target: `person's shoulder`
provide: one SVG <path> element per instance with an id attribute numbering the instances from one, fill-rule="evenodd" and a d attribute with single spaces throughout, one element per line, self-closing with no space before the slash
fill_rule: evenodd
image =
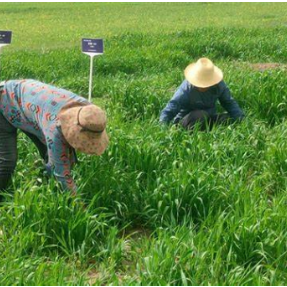
<path id="1" fill-rule="evenodd" d="M 187 80 L 185 79 L 183 80 L 181 85 L 185 86 L 186 87 L 191 88 L 192 86 L 192 84 Z"/>
<path id="2" fill-rule="evenodd" d="M 221 93 L 225 91 L 228 87 L 228 86 L 224 80 L 220 81 L 216 86 L 217 88 L 219 93 Z"/>
<path id="3" fill-rule="evenodd" d="M 220 89 L 224 89 L 228 86 L 227 85 L 224 80 L 221 80 L 217 85 Z"/>
<path id="4" fill-rule="evenodd" d="M 193 86 L 190 82 L 185 79 L 186 80 L 183 80 L 180 86 L 180 89 L 183 91 L 188 92 L 192 91 L 193 87 Z"/>

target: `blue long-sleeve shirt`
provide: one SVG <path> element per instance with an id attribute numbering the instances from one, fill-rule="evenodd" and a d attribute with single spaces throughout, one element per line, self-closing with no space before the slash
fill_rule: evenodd
<path id="1" fill-rule="evenodd" d="M 184 80 L 172 98 L 168 103 L 161 113 L 160 118 L 160 122 L 165 123 L 170 123 L 173 119 L 173 123 L 177 123 L 186 115 L 193 110 L 204 110 L 208 112 L 211 116 L 216 114 L 216 103 L 218 99 L 222 106 L 230 115 L 231 119 L 236 120 L 244 118 L 244 114 L 238 104 L 233 98 L 228 87 L 223 80 L 218 84 L 210 88 L 205 92 L 200 92 L 191 84 L 186 80 Z"/>

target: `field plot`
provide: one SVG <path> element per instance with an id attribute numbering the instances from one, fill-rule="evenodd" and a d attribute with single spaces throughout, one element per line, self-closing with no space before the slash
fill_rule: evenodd
<path id="1" fill-rule="evenodd" d="M 176 4 L 55 4 L 1 4 L 0 5 L 0 28 L 14 31 L 13 45 L 6 48 L 1 56 L 1 79 L 34 78 L 69 89 L 87 97 L 89 60 L 80 51 L 81 37 L 104 37 L 106 54 L 96 59 L 95 79 L 93 91 L 94 101 L 107 110 L 111 142 L 108 151 L 101 157 L 79 156 L 80 163 L 74 170 L 82 197 L 87 206 L 85 210 L 57 189 L 55 181 L 42 177 L 40 160 L 36 150 L 26 137 L 19 135 L 19 159 L 11 190 L 0 207 L 0 285 L 111 284 L 134 285 L 205 285 L 209 284 L 234 285 L 287 285 L 287 218 L 286 214 L 287 194 L 287 121 L 287 76 L 286 72 L 287 50 L 287 5 L 283 3 L 205 4 L 188 3 Z M 159 113 L 183 79 L 183 69 L 191 62 L 203 56 L 211 58 L 225 72 L 225 80 L 248 117 L 242 124 L 225 128 L 217 127 L 209 133 L 196 131 L 191 134 L 175 127 L 165 128 L 158 124 Z"/>

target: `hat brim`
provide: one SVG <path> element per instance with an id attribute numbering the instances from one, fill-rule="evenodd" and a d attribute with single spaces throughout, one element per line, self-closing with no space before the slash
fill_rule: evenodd
<path id="1" fill-rule="evenodd" d="M 91 154 L 101 155 L 105 150 L 108 147 L 109 139 L 105 129 L 102 133 L 97 133 L 88 131 L 84 131 L 82 127 L 77 124 L 77 117 L 80 107 L 75 107 L 65 111 L 64 113 L 60 113 L 59 118 L 62 132 L 67 142 L 75 149 L 84 153 Z"/>
<path id="2" fill-rule="evenodd" d="M 194 86 L 201 88 L 205 88 L 213 86 L 217 84 L 221 81 L 223 80 L 223 73 L 218 67 L 214 66 L 214 72 L 212 76 L 208 79 L 198 79 L 196 71 L 194 68 L 196 63 L 193 63 L 186 67 L 186 68 L 184 72 L 185 77 L 187 80 L 189 82 Z"/>

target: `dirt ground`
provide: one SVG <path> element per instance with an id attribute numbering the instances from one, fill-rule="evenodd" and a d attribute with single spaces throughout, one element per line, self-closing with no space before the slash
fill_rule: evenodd
<path id="1" fill-rule="evenodd" d="M 250 64 L 251 68 L 255 69 L 253 70 L 262 71 L 271 70 L 275 69 L 279 69 L 286 68 L 286 65 L 285 64 L 277 63 L 256 63 L 254 64 Z"/>

